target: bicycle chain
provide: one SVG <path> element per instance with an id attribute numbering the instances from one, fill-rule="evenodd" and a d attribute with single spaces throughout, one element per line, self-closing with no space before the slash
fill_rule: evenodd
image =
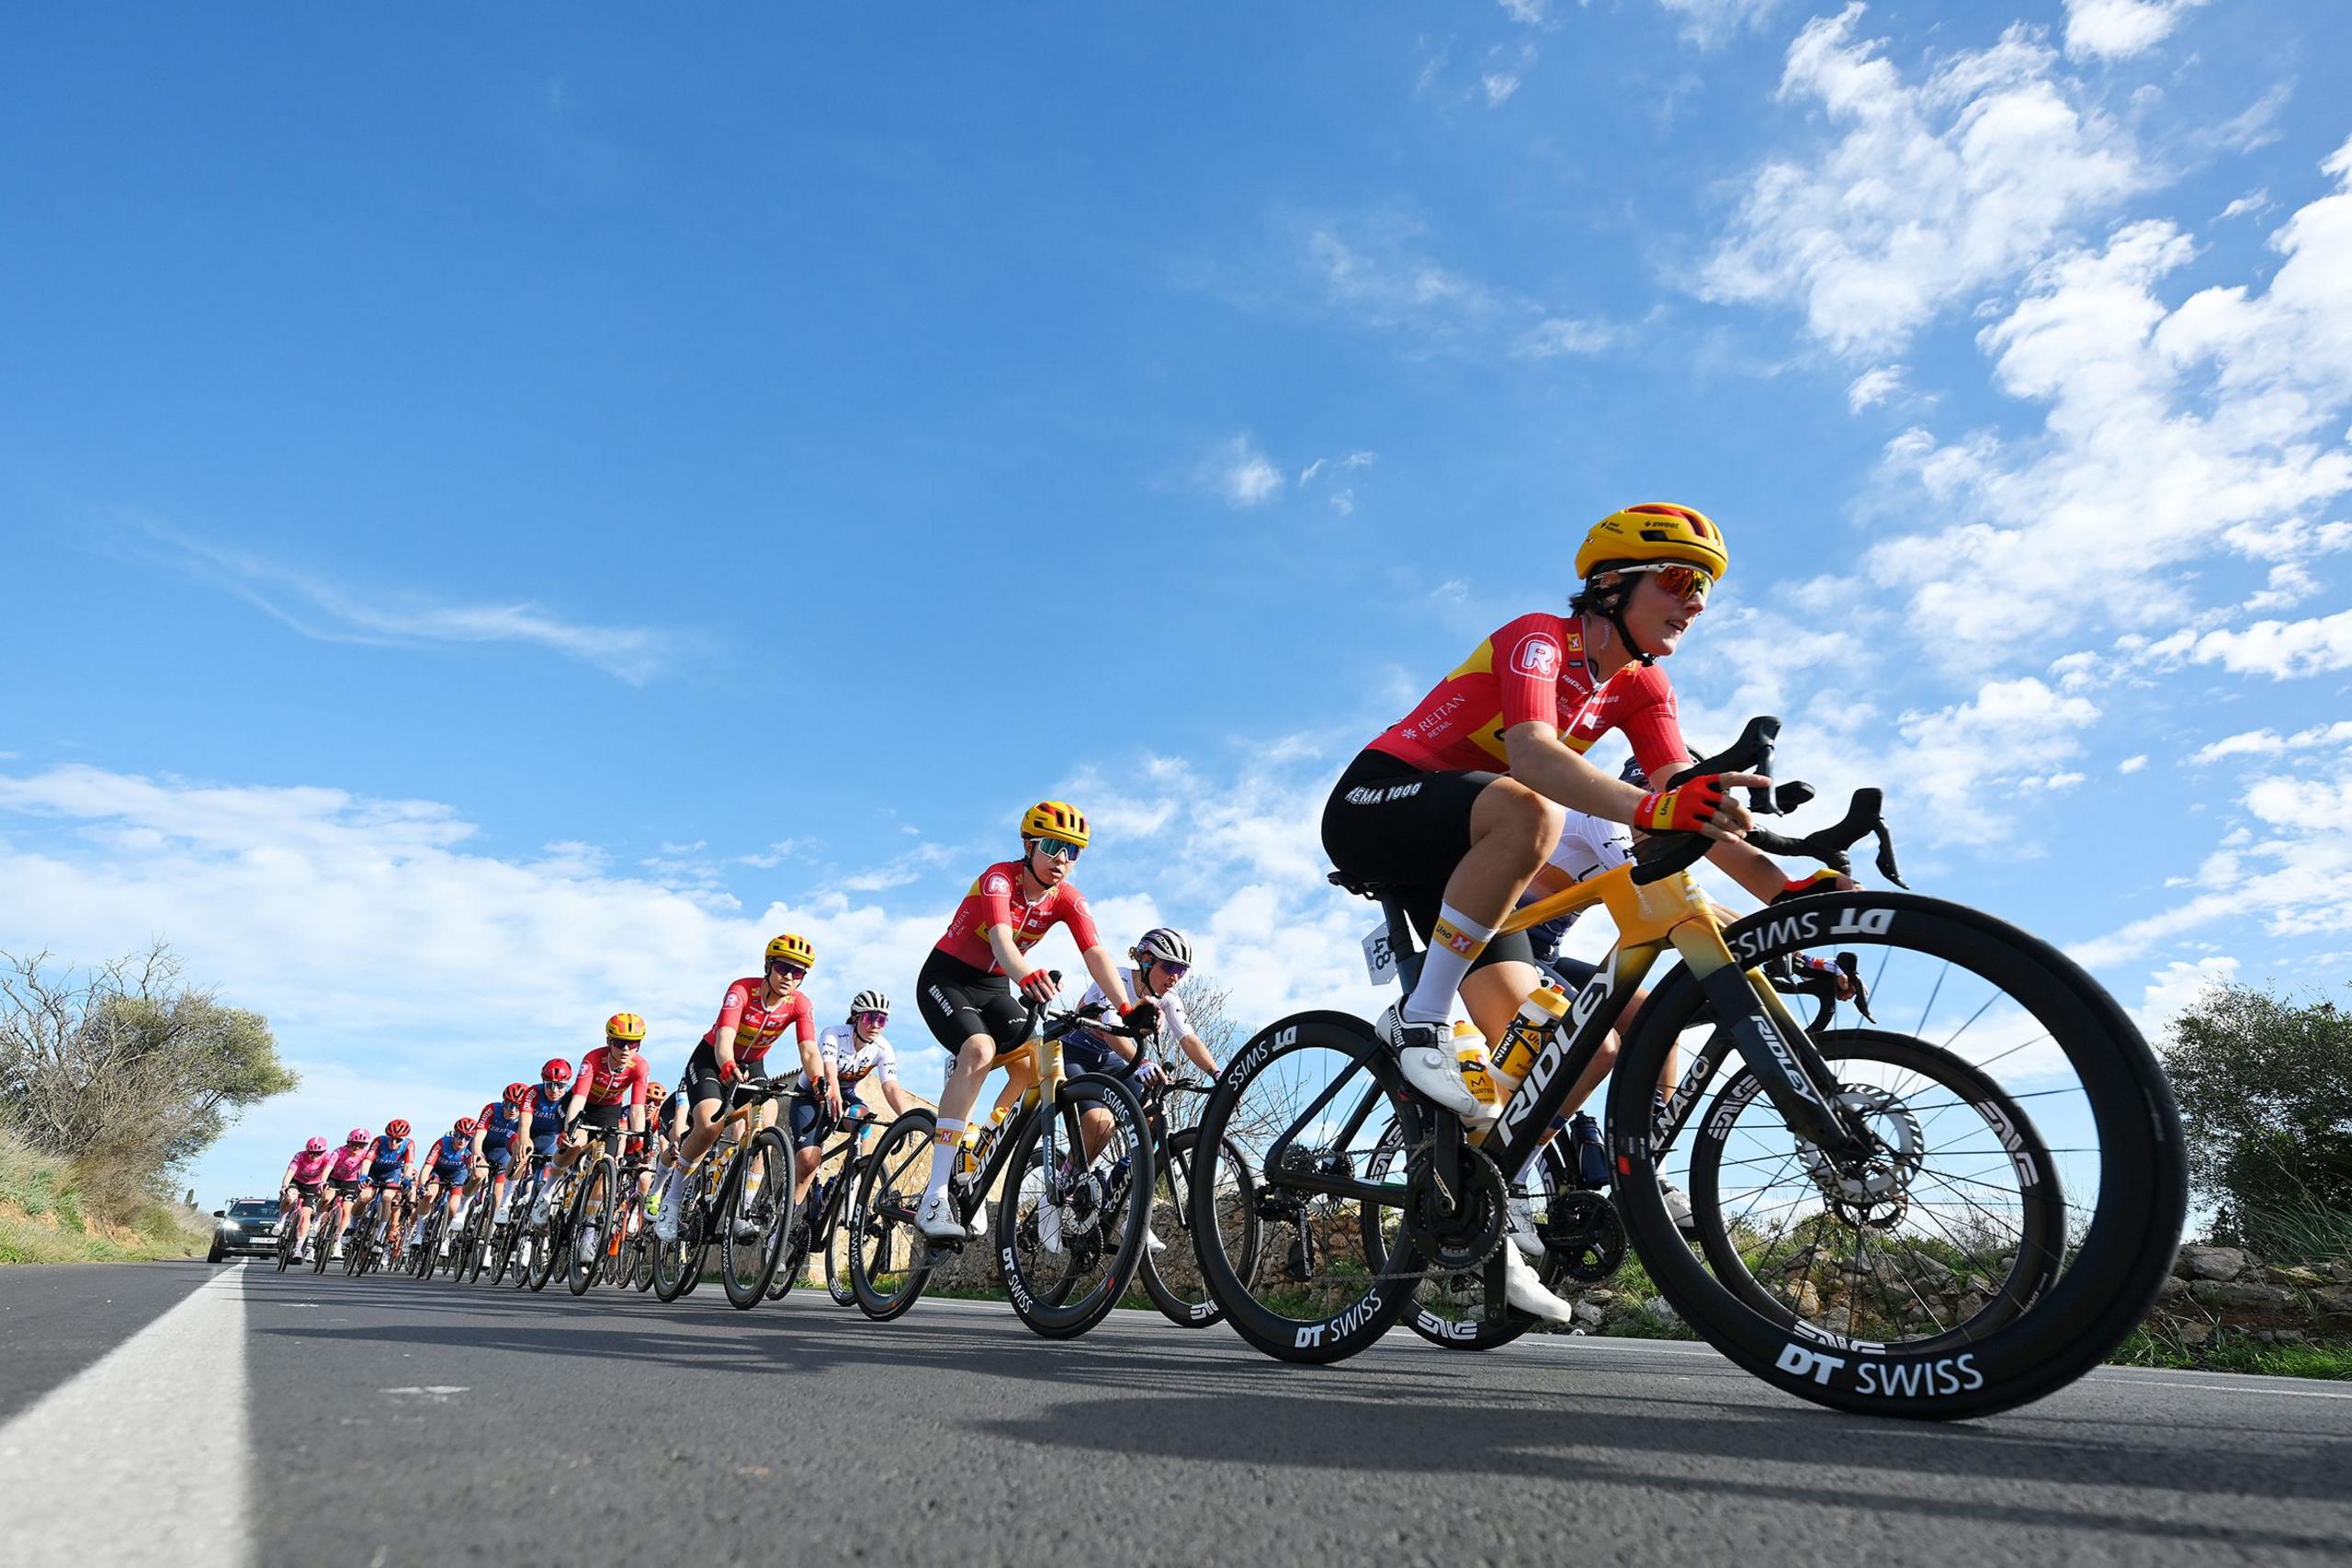
<path id="1" fill-rule="evenodd" d="M 1442 1268 L 1432 1265 L 1420 1270 L 1379 1272 L 1344 1277 L 1349 1279 L 1368 1280 L 1374 1283 L 1404 1280 L 1421 1280 L 1453 1277 L 1483 1269 L 1508 1239 L 1508 1224 L 1498 1229 L 1497 1237 L 1476 1258 L 1464 1265 Z M 1399 1146 L 1398 1154 L 1405 1156 L 1407 1168 L 1410 1168 L 1412 1156 L 1430 1154 L 1435 1143 L 1433 1135 L 1408 1149 Z M 1317 1274 L 1293 1283 L 1310 1284 L 1343 1278 L 1336 1275 Z M 1403 1234 L 1400 1219 L 1399 1240 L 1409 1244 L 1409 1238 Z M 1464 1152 L 1485 1157 L 1479 1151 L 1465 1146 Z M 1398 1248 L 1391 1247 L 1391 1257 Z"/>

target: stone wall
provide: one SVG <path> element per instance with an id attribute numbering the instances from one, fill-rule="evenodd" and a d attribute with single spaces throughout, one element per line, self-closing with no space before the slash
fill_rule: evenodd
<path id="1" fill-rule="evenodd" d="M 2303 1264 L 2264 1264 L 2240 1247 L 2192 1244 L 2182 1247 L 2147 1324 L 2149 1329 L 2193 1348 L 2208 1344 L 2222 1331 L 2243 1334 L 2263 1343 L 2286 1344 L 2352 1336 L 2352 1258 Z"/>

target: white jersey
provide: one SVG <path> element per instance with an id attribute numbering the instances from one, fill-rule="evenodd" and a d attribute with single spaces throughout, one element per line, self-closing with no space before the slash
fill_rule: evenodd
<path id="1" fill-rule="evenodd" d="M 1547 861 L 1577 880 L 1582 881 L 1631 861 L 1633 845 L 1629 827 L 1573 809 L 1567 811 L 1559 840 Z M 1565 919 L 1571 924 L 1578 916 L 1572 914 Z"/>
<path id="2" fill-rule="evenodd" d="M 821 1031 L 819 1039 L 820 1058 L 833 1062 L 840 1085 L 846 1094 L 869 1075 L 878 1073 L 883 1083 L 897 1083 L 895 1050 L 880 1032 L 860 1045 L 853 1027 L 839 1024 Z M 817 1087 L 802 1073 L 798 1087 L 806 1090 Z"/>
<path id="3" fill-rule="evenodd" d="M 1162 1056 L 1171 1058 L 1182 1040 L 1196 1032 L 1180 996 L 1180 987 L 1152 999 L 1159 1011 L 1159 1023 L 1154 1045 Z M 1121 965 L 1117 971 L 1131 999 L 1143 999 L 1135 968 Z M 1080 1005 L 1109 1007 L 1109 998 L 1098 984 L 1090 986 Z M 1106 1012 L 1106 1021 L 1116 1021 L 1115 1012 Z"/>

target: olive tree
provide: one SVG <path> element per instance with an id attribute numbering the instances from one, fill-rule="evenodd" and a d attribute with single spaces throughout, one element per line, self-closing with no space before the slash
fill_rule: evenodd
<path id="1" fill-rule="evenodd" d="M 0 1124 L 37 1148 L 162 1193 L 174 1172 L 211 1145 L 243 1109 L 295 1088 L 300 1078 L 281 1064 L 267 1021 L 258 1013 L 222 1005 L 213 993 L 183 984 L 181 965 L 159 942 L 143 953 L 83 971 L 54 966 L 46 952 L 23 957 L 0 952 Z"/>

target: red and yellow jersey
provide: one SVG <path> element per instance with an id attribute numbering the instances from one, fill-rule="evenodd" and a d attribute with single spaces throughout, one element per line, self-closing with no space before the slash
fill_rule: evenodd
<path id="1" fill-rule="evenodd" d="M 788 1026 L 797 1025 L 797 1040 L 803 1044 L 813 1043 L 817 1038 L 812 1005 L 806 992 L 797 988 L 786 993 L 772 1009 L 765 1003 L 764 980 L 758 976 L 734 980 L 728 988 L 715 1024 L 703 1039 L 716 1049 L 717 1032 L 731 1025 L 737 1030 L 732 1054 L 739 1061 L 754 1062 L 763 1057 Z"/>
<path id="2" fill-rule="evenodd" d="M 642 1051 L 630 1052 L 625 1064 L 608 1045 L 592 1049 L 580 1062 L 571 1087 L 572 1094 L 585 1093 L 585 1104 L 592 1106 L 625 1105 L 633 1107 L 640 1102 L 645 1087 L 650 1080 L 649 1067 Z"/>
<path id="3" fill-rule="evenodd" d="M 1503 734 L 1513 726 L 1532 721 L 1552 725 L 1568 747 L 1582 753 L 1612 729 L 1624 734 L 1644 771 L 1653 775 L 1690 759 L 1679 725 L 1675 694 L 1662 668 L 1630 663 L 1597 689 L 1583 644 L 1580 618 L 1539 612 L 1519 616 L 1495 632 L 1432 689 L 1407 717 L 1370 743 L 1372 748 L 1427 772 L 1509 771 Z"/>
<path id="4" fill-rule="evenodd" d="M 1010 929 L 1017 950 L 1025 953 L 1057 924 L 1066 925 L 1081 952 L 1102 944 L 1082 895 L 1074 885 L 1064 881 L 1032 902 L 1022 897 L 1022 863 L 1007 862 L 989 866 L 973 884 L 935 948 L 987 974 L 1003 973 L 987 937 L 989 930 L 1000 925 Z"/>

